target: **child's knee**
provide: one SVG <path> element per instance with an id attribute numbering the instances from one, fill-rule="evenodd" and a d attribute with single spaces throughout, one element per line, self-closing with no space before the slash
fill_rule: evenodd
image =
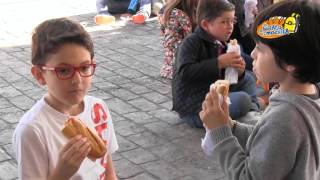
<path id="1" fill-rule="evenodd" d="M 182 116 L 179 115 L 182 121 L 183 121 L 189 125 L 190 127 L 195 128 L 203 128 L 203 124 L 199 116 L 200 115 L 193 113 L 195 114 L 189 114 Z"/>
<path id="2" fill-rule="evenodd" d="M 256 82 L 256 77 L 252 71 L 246 70 L 245 73 L 245 78 L 246 80 L 255 84 Z"/>
<path id="3" fill-rule="evenodd" d="M 252 104 L 251 97 L 245 92 L 239 91 L 241 92 L 233 92 L 229 94 L 231 105 L 229 106 L 230 114 L 231 118 L 236 119 L 241 117 L 245 115 L 251 110 Z"/>
<path id="4" fill-rule="evenodd" d="M 240 106 L 245 105 L 251 103 L 251 97 L 245 92 L 239 91 L 241 92 L 235 92 L 230 94 L 231 103 L 235 103 L 239 105 Z M 232 102 L 232 100 L 235 101 L 237 102 Z"/>

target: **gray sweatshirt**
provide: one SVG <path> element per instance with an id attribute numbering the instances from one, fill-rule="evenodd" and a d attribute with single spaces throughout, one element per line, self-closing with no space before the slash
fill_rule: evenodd
<path id="1" fill-rule="evenodd" d="M 212 153 L 212 157 L 217 159 L 229 180 L 320 180 L 319 158 L 320 150 L 320 99 L 315 100 L 306 96 L 287 93 L 275 93 L 270 98 L 270 104 L 264 113 L 261 119 L 254 127 L 244 124 L 238 123 L 233 134 L 228 126 L 223 126 L 214 130 L 210 133 L 212 140 L 215 145 L 214 149 Z"/>

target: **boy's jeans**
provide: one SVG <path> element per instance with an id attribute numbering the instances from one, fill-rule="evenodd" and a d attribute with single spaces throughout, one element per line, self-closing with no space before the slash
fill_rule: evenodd
<path id="1" fill-rule="evenodd" d="M 145 14 L 145 16 L 149 17 L 151 14 L 151 0 L 131 0 L 130 4 L 128 8 L 129 11 L 132 12 L 136 12 L 140 11 L 141 13 Z"/>
<path id="2" fill-rule="evenodd" d="M 108 15 L 111 13 L 116 13 L 114 14 L 121 13 L 126 13 L 131 10 L 133 10 L 135 13 L 139 8 L 139 11 L 142 11 L 146 13 L 150 16 L 151 12 L 151 0 L 107 0 L 96 0 L 96 6 L 98 14 L 101 14 Z M 131 3 L 131 6 L 129 6 L 130 4 Z"/>
<path id="3" fill-rule="evenodd" d="M 256 86 L 255 79 L 252 73 L 246 71 L 244 78 L 235 85 L 230 86 L 230 91 L 229 96 L 231 103 L 229 106 L 229 114 L 232 119 L 237 119 L 247 114 L 249 111 L 254 110 L 258 110 L 258 103 L 256 95 Z M 191 113 L 181 117 L 182 120 L 192 127 L 201 128 L 203 128 L 203 125 L 198 113 Z"/>

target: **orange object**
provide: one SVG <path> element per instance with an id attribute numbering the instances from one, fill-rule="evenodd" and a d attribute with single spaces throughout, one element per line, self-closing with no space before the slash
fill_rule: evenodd
<path id="1" fill-rule="evenodd" d="M 264 90 L 265 92 L 269 92 L 269 87 L 270 89 L 269 84 L 270 83 L 263 83 L 258 80 L 257 79 L 256 84 L 261 86 Z"/>
<path id="2" fill-rule="evenodd" d="M 137 15 L 132 16 L 132 19 L 133 23 L 138 24 L 144 24 L 145 22 L 145 16 L 141 14 L 137 14 Z"/>
<path id="3" fill-rule="evenodd" d="M 261 82 L 258 80 L 257 79 L 256 84 L 257 86 L 261 86 L 263 88 L 264 92 L 265 93 L 261 96 L 257 98 L 261 98 L 258 100 L 261 100 L 262 103 L 262 100 L 264 104 L 267 105 L 269 104 L 269 93 L 270 87 L 269 83 L 265 83 Z"/>
<path id="4" fill-rule="evenodd" d="M 98 25 L 109 25 L 115 23 L 115 17 L 111 15 L 96 15 L 95 18 L 95 23 Z"/>

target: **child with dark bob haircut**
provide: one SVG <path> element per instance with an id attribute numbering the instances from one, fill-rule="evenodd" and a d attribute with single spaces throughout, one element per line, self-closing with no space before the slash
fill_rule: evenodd
<path id="1" fill-rule="evenodd" d="M 234 52 L 226 52 L 227 44 L 233 30 L 235 19 L 235 6 L 227 0 L 200 0 L 197 9 L 197 22 L 198 26 L 193 33 L 183 40 L 176 53 L 176 62 L 173 67 L 172 93 L 173 95 L 173 109 L 178 113 L 182 120 L 192 127 L 203 128 L 203 124 L 199 116 L 201 105 L 206 95 L 209 91 L 210 85 L 218 79 L 224 79 L 224 72 L 227 67 L 233 67 L 239 72 L 238 83 L 231 85 L 229 95 L 231 103 L 229 107 L 232 118 L 237 119 L 245 115 L 251 110 L 258 110 L 256 91 L 256 87 L 255 80 L 252 74 L 245 71 L 246 64 L 241 55 Z"/>
<path id="2" fill-rule="evenodd" d="M 60 18 L 46 21 L 37 26 L 32 36 L 32 66 L 31 71 L 34 77 L 40 85 L 47 86 L 47 92 L 31 109 L 26 112 L 20 120 L 15 130 L 13 140 L 13 148 L 15 151 L 18 164 L 18 179 L 35 180 L 33 179 L 66 180 L 90 179 L 95 180 L 102 179 L 115 180 L 117 179 L 112 160 L 111 154 L 117 150 L 118 146 L 110 113 L 105 103 L 101 99 L 86 95 L 91 85 L 96 66 L 96 62 L 94 56 L 93 43 L 90 36 L 80 24 L 65 18 Z M 88 128 L 97 133 L 105 143 L 108 152 L 102 157 L 97 159 L 88 157 L 91 147 L 90 141 L 85 137 L 78 135 L 68 140 L 61 132 L 65 123 L 71 116 L 81 120 Z"/>
<path id="3" fill-rule="evenodd" d="M 315 2 L 292 0 L 277 3 L 267 8 L 258 15 L 253 26 L 252 33 L 257 45 L 251 55 L 254 59 L 253 69 L 259 80 L 266 83 L 275 82 L 279 84 L 279 89 L 271 95 L 269 104 L 262 117 L 255 126 L 251 126 L 235 122 L 229 118 L 226 101 L 220 106 L 218 96 L 214 88 L 206 96 L 200 116 L 207 128 L 208 133 L 202 146 L 206 153 L 217 159 L 229 180 L 243 179 L 250 180 L 320 180 L 320 84 L 320 26 L 318 22 L 320 18 L 320 4 Z"/>

